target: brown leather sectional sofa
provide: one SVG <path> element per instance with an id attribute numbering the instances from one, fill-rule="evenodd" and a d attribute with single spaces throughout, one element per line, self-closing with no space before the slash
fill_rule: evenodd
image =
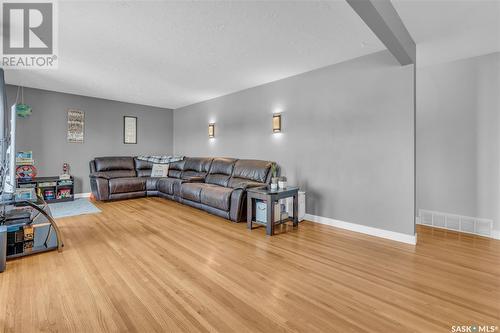
<path id="1" fill-rule="evenodd" d="M 102 201 L 152 196 L 157 196 L 177 201 L 206 211 L 233 221 L 242 221 L 246 219 L 246 188 L 251 187 L 264 186 L 270 183 L 272 162 L 268 161 L 225 158 L 204 158 L 188 157 L 181 161 L 170 163 L 168 177 L 162 178 L 151 177 L 152 163 L 132 157 L 98 157 L 90 162 L 90 180 L 92 192 L 96 199 Z"/>

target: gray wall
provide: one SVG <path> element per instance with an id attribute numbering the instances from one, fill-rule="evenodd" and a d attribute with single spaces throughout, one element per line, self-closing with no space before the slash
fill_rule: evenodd
<path id="1" fill-rule="evenodd" d="M 495 223 L 495 229 L 500 231 L 500 62 L 500 52 L 491 54 L 417 69 L 417 207 L 427 209 L 463 215 L 493 219 Z"/>
<path id="2" fill-rule="evenodd" d="M 280 164 L 290 184 L 297 184 L 307 192 L 307 213 L 413 235 L 414 231 L 414 188 L 413 175 L 414 167 L 413 122 L 414 98 L 413 65 L 401 67 L 389 53 L 384 51 L 208 101 L 174 110 L 174 153 L 192 156 L 225 156 L 274 160 Z M 283 130 L 282 134 L 272 134 L 271 125 L 272 113 L 282 111 Z M 208 139 L 207 129 L 209 122 L 216 122 L 216 139 Z"/>
<path id="3" fill-rule="evenodd" d="M 76 178 L 75 185 L 75 193 L 90 192 L 88 163 L 93 157 L 114 155 L 161 154 L 171 154 L 173 150 L 173 110 L 165 109 L 55 92 L 24 88 L 24 101 L 33 107 L 33 114 L 27 118 L 17 118 L 17 150 L 32 150 L 40 176 L 50 176 L 59 175 L 62 171 L 62 162 L 70 163 L 71 173 Z M 75 108 L 85 111 L 85 140 L 84 144 L 67 143 L 67 108 Z M 123 144 L 123 119 L 124 115 L 138 116 L 138 144 Z M 9 106 L 15 102 L 17 87 L 7 85 L 7 93 Z"/>

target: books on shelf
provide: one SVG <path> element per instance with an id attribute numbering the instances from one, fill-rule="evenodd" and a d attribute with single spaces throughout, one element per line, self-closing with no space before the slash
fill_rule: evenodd
<path id="1" fill-rule="evenodd" d="M 32 165 L 34 164 L 34 160 L 32 159 L 26 159 L 16 158 L 16 165 Z"/>
<path id="2" fill-rule="evenodd" d="M 38 185 L 38 187 L 54 187 L 56 186 L 56 182 L 39 182 Z"/>
<path id="3" fill-rule="evenodd" d="M 16 191 L 15 196 L 15 200 L 18 201 L 28 200 L 32 200 L 36 199 L 36 195 L 35 188 L 17 188 Z"/>
<path id="4" fill-rule="evenodd" d="M 52 200 L 56 199 L 56 197 L 54 189 L 45 189 L 43 192 L 44 201 L 45 200 Z"/>
<path id="5" fill-rule="evenodd" d="M 63 199 L 70 198 L 72 197 L 71 193 L 71 189 L 67 188 L 62 188 L 64 189 L 59 189 L 57 195 L 57 199 Z"/>
<path id="6" fill-rule="evenodd" d="M 36 183 L 18 183 L 18 188 L 36 188 Z"/>

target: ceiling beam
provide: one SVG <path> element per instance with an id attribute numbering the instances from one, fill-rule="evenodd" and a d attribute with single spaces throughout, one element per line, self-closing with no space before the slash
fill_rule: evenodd
<path id="1" fill-rule="evenodd" d="M 416 45 L 392 4 L 389 0 L 346 0 L 354 10 L 375 34 L 382 42 L 398 61 L 402 65 L 414 64 L 416 60 Z"/>

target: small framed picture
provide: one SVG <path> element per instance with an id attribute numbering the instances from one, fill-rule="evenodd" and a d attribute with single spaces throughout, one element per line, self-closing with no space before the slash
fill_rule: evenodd
<path id="1" fill-rule="evenodd" d="M 133 116 L 124 116 L 124 144 L 137 144 L 137 117 Z"/>

